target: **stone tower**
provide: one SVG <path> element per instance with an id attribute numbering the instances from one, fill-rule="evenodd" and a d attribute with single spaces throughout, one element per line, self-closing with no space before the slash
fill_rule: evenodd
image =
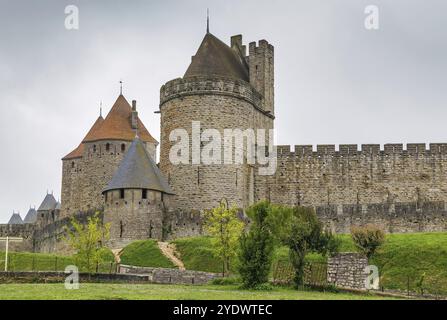
<path id="1" fill-rule="evenodd" d="M 228 164 L 224 164 L 224 156 L 222 150 L 220 162 L 204 164 L 203 161 L 194 162 L 192 156 L 192 145 L 199 143 L 202 148 L 208 143 L 194 141 L 192 123 L 200 123 L 200 132 L 210 129 L 216 129 L 222 136 L 221 145 L 224 145 L 224 129 L 239 129 L 243 131 L 247 129 L 273 129 L 274 115 L 274 67 L 274 49 L 266 40 L 261 40 L 258 46 L 254 42 L 249 45 L 249 55 L 246 54 L 246 46 L 242 44 L 242 35 L 231 37 L 231 47 L 208 32 L 205 36 L 189 67 L 183 77 L 167 82 L 160 90 L 161 136 L 160 168 L 167 178 L 175 194 L 176 202 L 179 208 L 187 210 L 201 210 L 213 208 L 224 198 L 231 204 L 244 209 L 254 201 L 255 179 L 255 166 L 246 162 L 237 164 L 232 161 Z M 174 129 L 185 129 L 190 139 L 189 163 L 174 164 L 170 159 L 171 148 L 177 143 L 176 137 L 170 137 Z M 233 157 L 235 153 L 235 139 L 229 139 L 234 143 L 231 149 Z M 244 144 L 244 153 L 248 145 Z"/>
<path id="2" fill-rule="evenodd" d="M 160 240 L 164 239 L 163 231 L 168 215 L 172 215 L 171 190 L 168 184 L 145 147 L 145 143 L 137 137 L 135 138 L 113 177 L 103 192 L 105 201 L 104 214 L 104 223 L 110 223 L 110 241 L 109 246 L 118 248 L 132 241 L 151 238 Z"/>
<path id="3" fill-rule="evenodd" d="M 145 148 L 154 160 L 158 142 L 152 137 L 139 118 L 135 101 L 130 105 L 123 95 L 119 95 L 116 101 L 105 119 L 99 116 L 90 130 L 77 148 L 62 159 L 63 163 L 62 186 L 62 209 L 61 216 L 63 217 L 90 210 L 102 209 L 104 201 L 102 191 L 113 176 L 137 133 L 145 143 Z"/>

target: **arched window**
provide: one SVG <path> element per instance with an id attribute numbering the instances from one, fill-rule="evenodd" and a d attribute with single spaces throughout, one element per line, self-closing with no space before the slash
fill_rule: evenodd
<path id="1" fill-rule="evenodd" d="M 121 152 L 125 152 L 126 146 L 124 143 L 122 144 L 121 145 Z"/>
<path id="2" fill-rule="evenodd" d="M 110 149 L 110 143 L 107 143 L 106 146 L 106 151 L 109 151 Z"/>

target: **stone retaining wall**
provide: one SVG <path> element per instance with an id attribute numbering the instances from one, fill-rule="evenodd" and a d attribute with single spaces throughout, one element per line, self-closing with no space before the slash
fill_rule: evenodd
<path id="1" fill-rule="evenodd" d="M 64 283 L 69 274 L 62 272 L 0 272 L 0 284 L 3 283 Z M 79 282 L 91 282 L 95 283 L 102 282 L 123 283 L 145 283 L 149 282 L 149 277 L 144 275 L 118 274 L 107 274 L 99 273 L 97 274 L 81 273 L 79 275 Z"/>
<path id="2" fill-rule="evenodd" d="M 327 274 L 327 279 L 328 283 L 340 288 L 362 290 L 366 290 L 365 281 L 368 274 L 365 272 L 365 268 L 368 264 L 368 261 L 366 257 L 358 253 L 340 253 L 335 256 L 328 259 Z"/>
<path id="3" fill-rule="evenodd" d="M 123 265 L 120 265 L 118 269 L 118 273 L 122 274 L 145 275 L 149 277 L 149 281 L 153 283 L 164 284 L 205 284 L 216 278 L 220 278 L 219 274 L 203 272 L 199 271 L 185 270 L 162 268 L 139 267 Z"/>

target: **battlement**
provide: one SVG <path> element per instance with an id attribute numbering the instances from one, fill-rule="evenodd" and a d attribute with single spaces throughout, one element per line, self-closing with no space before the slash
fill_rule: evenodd
<path id="1" fill-rule="evenodd" d="M 160 92 L 160 106 L 173 99 L 193 95 L 225 95 L 244 100 L 252 104 L 255 108 L 271 117 L 274 117 L 264 111 L 262 107 L 262 96 L 248 83 L 242 80 L 236 80 L 216 76 L 212 78 L 204 77 L 190 77 L 186 79 L 182 78 L 178 78 L 170 81 L 161 87 Z"/>
<path id="2" fill-rule="evenodd" d="M 425 143 L 408 143 L 404 149 L 404 144 L 385 144 L 382 150 L 379 144 L 362 144 L 359 151 L 358 145 L 354 144 L 342 144 L 338 146 L 338 150 L 336 150 L 336 145 L 317 145 L 315 151 L 313 145 L 294 145 L 294 152 L 291 151 L 292 147 L 289 145 L 281 145 L 277 146 L 277 152 L 278 156 L 293 157 L 314 157 L 331 156 L 335 157 L 358 156 L 367 156 L 382 155 L 386 156 L 395 155 L 405 156 L 406 155 L 412 155 L 416 156 L 421 155 L 447 155 L 447 143 L 435 143 L 429 144 L 428 150 Z"/>

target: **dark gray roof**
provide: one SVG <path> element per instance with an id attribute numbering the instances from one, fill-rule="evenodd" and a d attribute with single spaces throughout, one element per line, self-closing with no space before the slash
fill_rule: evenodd
<path id="1" fill-rule="evenodd" d="M 173 194 L 173 193 L 166 180 L 157 166 L 147 151 L 141 140 L 137 137 L 133 141 L 120 165 L 108 185 L 102 192 L 119 189 L 146 189 L 159 191 L 169 194 Z"/>
<path id="2" fill-rule="evenodd" d="M 40 206 L 39 205 L 38 211 L 44 211 L 53 210 L 55 209 L 57 205 L 57 201 L 56 200 L 52 194 L 47 194 Z"/>
<path id="3" fill-rule="evenodd" d="M 13 213 L 13 214 L 10 219 L 8 223 L 9 224 L 23 224 L 23 221 L 19 213 Z"/>
<path id="4" fill-rule="evenodd" d="M 249 77 L 248 68 L 243 64 L 242 59 L 234 50 L 210 33 L 207 33 L 204 38 L 196 54 L 192 59 L 192 61 L 185 74 L 184 77 L 206 76 L 221 76 L 230 78 L 243 80 L 249 83 Z"/>
<path id="5" fill-rule="evenodd" d="M 24 219 L 24 223 L 32 223 L 36 222 L 37 218 L 37 212 L 34 208 L 30 208 L 27 214 Z"/>
<path id="6" fill-rule="evenodd" d="M 55 208 L 57 210 L 61 210 L 61 203 L 59 202 L 57 202 L 57 204 Z"/>

